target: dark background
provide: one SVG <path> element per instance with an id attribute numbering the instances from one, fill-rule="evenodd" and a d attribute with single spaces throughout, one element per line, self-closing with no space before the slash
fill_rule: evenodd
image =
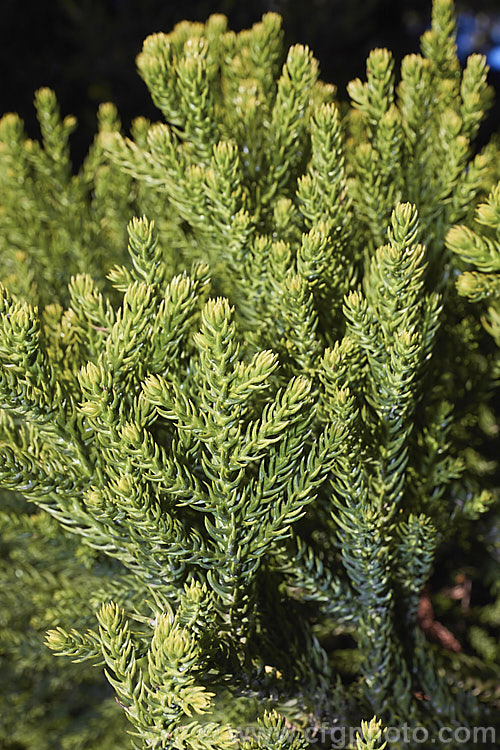
<path id="1" fill-rule="evenodd" d="M 63 114 L 76 114 L 81 125 L 71 139 L 75 164 L 80 162 L 96 129 L 96 111 L 100 102 L 110 100 L 116 103 L 126 129 L 135 116 L 142 115 L 157 119 L 159 114 L 152 104 L 145 86 L 135 71 L 135 58 L 148 34 L 158 31 L 168 31 L 182 19 L 204 21 L 213 12 L 226 13 L 232 29 L 237 31 L 250 26 L 269 10 L 282 13 L 287 44 L 300 42 L 310 45 L 320 62 L 322 79 L 338 85 L 340 98 L 345 97 L 345 84 L 355 76 L 363 77 L 365 58 L 372 47 L 387 46 L 399 60 L 406 53 L 418 51 L 419 37 L 430 21 L 432 0 L 250 0 L 195 0 L 179 3 L 166 0 L 38 0 L 0 0 L 0 69 L 2 73 L 0 112 L 17 111 L 25 121 L 29 136 L 37 138 L 38 132 L 32 104 L 34 90 L 47 85 L 56 91 Z M 457 3 L 460 19 L 459 53 L 463 56 L 473 51 L 487 52 L 500 45 L 500 0 L 472 0 Z M 500 128 L 498 103 L 479 137 L 484 143 L 489 133 Z M 500 70 L 490 73 L 490 80 L 500 92 Z"/>

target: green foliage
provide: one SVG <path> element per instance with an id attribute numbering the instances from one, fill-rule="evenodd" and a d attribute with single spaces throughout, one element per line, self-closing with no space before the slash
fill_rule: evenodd
<path id="1" fill-rule="evenodd" d="M 374 717 L 370 722 L 362 721 L 361 726 L 363 737 L 359 736 L 357 740 L 357 750 L 383 750 L 386 746 L 386 742 L 381 742 L 382 731 L 381 726 L 381 722 Z"/>
<path id="2" fill-rule="evenodd" d="M 485 725 L 492 720 L 491 677 L 498 654 L 491 633 L 499 618 L 492 579 L 494 544 L 476 545 L 498 509 L 493 440 L 498 429 L 493 399 L 499 370 L 500 310 L 496 306 L 500 209 L 495 144 L 475 155 L 472 141 L 490 101 L 484 58 L 473 56 L 462 73 L 455 54 L 453 8 L 450 0 L 435 0 L 432 29 L 422 37 L 422 54 L 404 58 L 397 86 L 391 53 L 374 49 L 367 61 L 367 80 L 350 83 L 351 107 L 338 107 L 334 88 L 318 81 L 318 65 L 309 49 L 298 45 L 284 52 L 279 16 L 268 14 L 249 31 L 233 34 L 221 15 L 147 38 L 137 64 L 163 119 L 155 124 L 139 118 L 125 137 L 111 104 L 101 108 L 99 134 L 79 174 L 72 175 L 67 142 L 73 119 L 61 119 L 53 92 L 39 91 L 36 100 L 43 142 L 27 141 L 18 117 L 7 114 L 0 123 L 1 245 L 0 335 L 1 479 L 5 499 L 0 576 L 6 582 L 0 630 L 7 680 L 27 680 L 41 652 L 41 669 L 55 674 L 48 706 L 59 702 L 61 680 L 76 680 L 73 714 L 54 725 L 49 711 L 44 717 L 45 735 L 67 748 L 115 747 L 124 714 L 134 748 L 306 749 L 310 726 L 357 725 L 362 716 L 377 714 L 385 723 L 427 727 Z M 471 615 L 467 638 L 476 664 L 465 679 L 467 655 L 458 665 L 426 640 L 418 621 L 422 594 L 442 565 L 473 554 L 472 582 L 486 580 L 492 591 Z M 357 747 L 382 749 L 381 724 L 363 724 Z M 19 721 L 26 693 L 15 689 L 4 744 Z M 38 747 L 34 713 L 26 733 L 11 736 L 21 747 Z M 45 629 L 48 648 L 68 660 L 52 661 L 39 639 Z M 33 606 L 28 637 L 23 631 L 23 612 Z M 97 675 L 86 662 L 104 669 L 111 693 Z M 10 593 L 13 575 L 23 580 L 17 595 Z"/>
<path id="3" fill-rule="evenodd" d="M 447 238 L 447 245 L 467 266 L 472 266 L 476 270 L 462 272 L 457 281 L 457 289 L 460 295 L 467 297 L 472 303 L 487 300 L 491 303 L 482 319 L 485 329 L 493 336 L 496 344 L 500 346 L 500 307 L 498 301 L 500 294 L 499 278 L 500 264 L 500 187 L 498 183 L 492 190 L 484 203 L 480 204 L 476 210 L 474 229 L 463 225 L 453 227 L 449 232 Z"/>
<path id="4" fill-rule="evenodd" d="M 76 621 L 85 626 L 86 619 L 81 613 L 89 607 L 98 607 L 101 598 L 113 595 L 113 577 L 119 573 L 74 536 L 61 533 L 59 525 L 44 512 L 36 512 L 18 497 L 2 494 L 0 577 L 2 582 L 0 589 L 0 665 L 1 683 L 0 744 L 2 748 L 36 747 L 45 750 L 60 747 L 66 750 L 78 750 L 84 747 L 104 747 L 116 750 L 123 746 L 123 733 L 126 727 L 117 704 L 93 667 L 68 661 L 63 670 L 44 645 L 45 630 L 56 626 L 71 629 Z M 92 615 L 86 618 L 89 626 L 94 619 Z"/>

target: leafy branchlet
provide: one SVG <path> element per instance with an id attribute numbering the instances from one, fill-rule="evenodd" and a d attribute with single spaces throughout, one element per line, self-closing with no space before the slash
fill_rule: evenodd
<path id="1" fill-rule="evenodd" d="M 386 722 L 435 727 L 478 721 L 482 710 L 472 694 L 450 687 L 445 667 L 419 629 L 419 606 L 434 565 L 452 544 L 468 546 L 476 520 L 493 511 L 497 499 L 489 441 L 498 427 L 489 401 L 499 370 L 500 320 L 500 186 L 494 185 L 498 152 L 493 144 L 474 157 L 471 143 L 490 104 L 486 61 L 475 54 L 461 72 L 455 50 L 452 0 L 434 0 L 432 28 L 422 37 L 422 54 L 404 58 L 397 86 L 394 59 L 386 49 L 371 52 L 365 79 L 349 84 L 350 109 L 337 105 L 334 89 L 318 81 L 318 65 L 308 47 L 284 48 L 279 16 L 270 12 L 250 30 L 233 34 L 222 15 L 149 36 L 136 62 L 162 120 L 137 119 L 127 137 L 111 104 L 100 107 L 98 135 L 79 174 L 72 175 L 67 141 L 75 119 L 61 117 L 54 93 L 44 88 L 35 95 L 42 142 L 28 141 L 15 114 L 0 120 L 0 247 L 3 283 L 0 289 L 1 486 L 18 492 L 55 518 L 42 527 L 39 518 L 19 511 L 27 530 L 54 536 L 64 553 L 74 545 L 88 569 L 90 613 L 59 577 L 42 585 L 63 590 L 65 600 L 42 614 L 48 645 L 57 654 L 103 666 L 139 748 L 306 750 L 308 724 L 318 729 L 324 719 L 353 723 L 374 713 Z M 363 723 L 357 748 L 383 750 L 381 723 Z M 483 654 L 493 653 L 485 628 L 495 619 L 487 611 L 471 637 Z M 344 663 L 351 669 L 339 706 L 327 705 Z M 19 560 L 14 568 L 38 586 L 42 579 L 32 562 L 26 575 Z M 6 528 L 18 539 L 20 521 L 6 513 Z M 246 721 L 256 732 L 238 738 L 232 729 Z M 355 637 L 356 657 L 339 645 Z"/>

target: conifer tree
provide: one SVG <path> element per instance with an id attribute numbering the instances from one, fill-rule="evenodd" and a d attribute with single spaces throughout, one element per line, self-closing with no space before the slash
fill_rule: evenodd
<path id="1" fill-rule="evenodd" d="M 221 15 L 148 37 L 136 62 L 159 113 L 159 123 L 138 119 L 126 137 L 113 104 L 100 107 L 98 135 L 79 173 L 73 174 L 67 143 L 75 119 L 61 118 L 54 92 L 44 88 L 35 95 L 42 141 L 27 140 L 19 117 L 8 113 L 0 122 L 0 350 L 2 523 L 0 653 L 8 716 L 0 726 L 5 747 L 75 748 L 307 749 L 310 726 L 353 726 L 375 714 L 383 723 L 428 729 L 493 724 L 498 588 L 494 581 L 498 492 L 494 446 L 500 338 L 500 198 L 498 148 L 493 142 L 477 153 L 472 144 L 491 101 L 485 57 L 473 55 L 462 72 L 456 57 L 452 0 L 434 0 L 432 26 L 422 37 L 422 54 L 405 57 L 397 80 L 390 51 L 375 49 L 367 60 L 366 80 L 349 84 L 350 107 L 340 104 L 334 87 L 319 80 L 319 66 L 308 47 L 284 48 L 279 16 L 269 12 L 247 32 L 232 33 Z M 437 568 L 453 569 L 463 559 L 474 558 L 471 576 L 492 588 L 489 601 L 472 615 L 468 651 L 452 654 L 426 638 L 418 619 L 423 594 Z M 383 748 L 381 721 L 364 722 L 357 748 Z"/>

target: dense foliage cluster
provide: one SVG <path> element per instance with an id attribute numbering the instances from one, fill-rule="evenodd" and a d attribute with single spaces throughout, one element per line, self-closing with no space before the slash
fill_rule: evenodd
<path id="1" fill-rule="evenodd" d="M 100 107 L 98 135 L 80 171 L 74 176 L 67 144 L 75 119 L 60 116 L 54 92 L 44 88 L 35 95 L 42 141 L 27 140 L 19 117 L 8 113 L 0 122 L 0 354 L 2 527 L 0 566 L 0 687 L 4 696 L 0 738 L 4 748 L 122 748 L 130 741 L 138 748 L 302 750 L 311 745 L 310 728 L 352 726 L 375 715 L 391 726 L 438 728 L 493 725 L 500 593 L 494 574 L 499 552 L 495 390 L 500 372 L 500 150 L 494 142 L 477 154 L 472 143 L 491 100 L 484 57 L 473 55 L 462 72 L 456 57 L 452 0 L 434 0 L 432 28 L 422 36 L 422 54 L 404 57 L 396 86 L 392 54 L 377 48 L 368 57 L 366 79 L 349 84 L 350 106 L 338 101 L 335 87 L 321 82 L 312 51 L 298 44 L 285 54 L 279 17 L 271 12 L 250 30 L 233 34 L 221 15 L 148 37 L 136 62 L 162 120 L 135 120 L 130 138 L 124 135 L 114 106 Z M 438 569 L 450 577 L 461 572 L 485 591 L 468 613 L 462 647 L 446 627 L 434 644 L 422 624 L 422 602 L 430 599 L 444 617 L 451 606 L 431 586 Z M 364 725 L 358 748 L 382 748 L 382 731 L 376 720 Z M 236 730 L 254 726 L 259 730 L 244 738 Z"/>

